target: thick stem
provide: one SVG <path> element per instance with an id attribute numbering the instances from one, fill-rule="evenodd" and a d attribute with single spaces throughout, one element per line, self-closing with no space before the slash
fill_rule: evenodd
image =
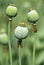
<path id="1" fill-rule="evenodd" d="M 35 34 L 34 41 L 33 52 L 33 65 L 35 65 L 35 57 L 36 45 L 36 32 Z"/>
<path id="2" fill-rule="evenodd" d="M 21 65 L 21 48 L 19 44 L 19 65 Z"/>
<path id="3" fill-rule="evenodd" d="M 12 65 L 12 52 L 11 47 L 10 36 L 10 27 L 11 19 L 9 19 L 8 28 L 8 42 L 9 48 L 10 60 L 10 65 Z"/>

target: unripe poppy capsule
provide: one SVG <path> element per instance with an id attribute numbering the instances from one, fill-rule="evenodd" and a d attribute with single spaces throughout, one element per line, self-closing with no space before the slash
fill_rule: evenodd
<path id="1" fill-rule="evenodd" d="M 6 14 L 10 17 L 15 17 L 17 13 L 17 8 L 13 5 L 9 5 L 6 9 Z"/>
<path id="2" fill-rule="evenodd" d="M 28 28 L 26 27 L 26 23 L 20 23 L 16 28 L 14 32 L 16 38 L 18 38 L 18 46 L 17 46 L 18 48 L 20 44 L 21 48 L 22 46 L 21 42 L 22 44 L 22 39 L 25 39 L 28 35 Z"/>
<path id="3" fill-rule="evenodd" d="M 32 11 L 28 12 L 27 17 L 28 21 L 34 24 L 38 21 L 39 17 L 38 12 L 37 14 L 36 10 L 30 10 Z"/>
<path id="4" fill-rule="evenodd" d="M 20 23 L 19 26 L 17 26 L 14 32 L 16 38 L 17 37 L 19 39 L 25 39 L 28 35 L 28 30 L 25 24 L 26 23 Z"/>

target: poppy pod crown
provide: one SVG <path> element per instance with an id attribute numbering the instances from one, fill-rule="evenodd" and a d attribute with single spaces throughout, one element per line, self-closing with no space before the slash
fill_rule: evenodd
<path id="1" fill-rule="evenodd" d="M 26 27 L 26 23 L 22 22 L 24 23 L 19 23 L 19 26 L 24 27 Z"/>

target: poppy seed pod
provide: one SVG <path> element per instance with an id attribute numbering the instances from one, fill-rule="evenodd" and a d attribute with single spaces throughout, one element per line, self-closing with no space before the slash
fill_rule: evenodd
<path id="1" fill-rule="evenodd" d="M 17 8 L 13 5 L 9 5 L 6 9 L 6 14 L 10 17 L 15 17 L 17 13 Z"/>
<path id="2" fill-rule="evenodd" d="M 4 34 L 0 34 L 0 42 L 3 43 L 8 43 L 8 37 L 6 33 L 2 33 Z"/>
<path id="3" fill-rule="evenodd" d="M 38 21 L 39 17 L 38 13 L 34 10 L 30 10 L 32 11 L 28 12 L 27 17 L 28 21 L 30 21 L 32 23 L 36 23 Z"/>
<path id="4" fill-rule="evenodd" d="M 28 30 L 25 24 L 26 23 L 20 23 L 20 25 L 16 27 L 15 32 L 14 30 L 15 37 L 17 37 L 19 39 L 25 39 L 28 35 Z"/>

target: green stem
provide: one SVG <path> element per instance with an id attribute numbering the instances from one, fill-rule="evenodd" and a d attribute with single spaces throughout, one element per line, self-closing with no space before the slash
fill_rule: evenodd
<path id="1" fill-rule="evenodd" d="M 21 54 L 20 49 L 21 49 L 19 44 L 19 65 L 21 65 Z"/>
<path id="2" fill-rule="evenodd" d="M 35 56 L 36 44 L 36 34 L 35 32 L 35 35 L 34 39 L 35 37 L 34 41 L 33 52 L 33 65 L 35 65 Z"/>
<path id="3" fill-rule="evenodd" d="M 10 60 L 10 65 L 12 65 L 12 52 L 11 47 L 10 36 L 10 25 L 11 21 L 9 19 L 8 28 L 8 40 L 9 48 Z"/>

